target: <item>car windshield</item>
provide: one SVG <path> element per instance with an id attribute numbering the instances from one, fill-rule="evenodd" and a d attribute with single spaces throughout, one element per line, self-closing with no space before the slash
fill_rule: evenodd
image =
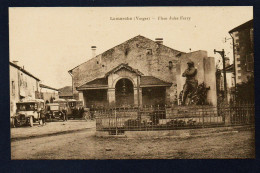
<path id="1" fill-rule="evenodd" d="M 78 107 L 82 107 L 83 105 L 82 101 L 77 101 L 76 103 Z"/>
<path id="2" fill-rule="evenodd" d="M 71 107 L 75 107 L 76 103 L 77 102 L 69 102 L 69 106 Z"/>
<path id="3" fill-rule="evenodd" d="M 19 103 L 21 104 L 17 104 L 17 110 L 20 111 L 34 111 L 35 109 L 35 103 Z"/>
<path id="4" fill-rule="evenodd" d="M 59 110 L 59 105 L 50 105 L 50 110 L 55 111 L 55 110 Z"/>

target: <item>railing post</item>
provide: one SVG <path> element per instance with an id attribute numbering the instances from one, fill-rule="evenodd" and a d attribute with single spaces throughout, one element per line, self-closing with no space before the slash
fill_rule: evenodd
<path id="1" fill-rule="evenodd" d="M 115 121 L 116 131 L 116 135 L 118 135 L 117 123 L 117 119 L 116 108 L 115 109 Z"/>
<path id="2" fill-rule="evenodd" d="M 225 115 L 225 125 L 227 126 L 231 125 L 231 113 L 232 109 L 231 105 L 227 105 L 229 106 L 224 106 L 225 112 L 224 110 L 225 114 L 224 117 Z"/>
<path id="3" fill-rule="evenodd" d="M 204 110 L 202 108 L 202 128 L 204 128 Z"/>

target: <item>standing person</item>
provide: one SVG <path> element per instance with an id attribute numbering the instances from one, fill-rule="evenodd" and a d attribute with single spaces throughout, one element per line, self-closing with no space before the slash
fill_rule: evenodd
<path id="1" fill-rule="evenodd" d="M 46 118 L 45 114 L 43 110 L 40 110 L 40 120 L 42 120 L 42 125 L 46 125 Z"/>

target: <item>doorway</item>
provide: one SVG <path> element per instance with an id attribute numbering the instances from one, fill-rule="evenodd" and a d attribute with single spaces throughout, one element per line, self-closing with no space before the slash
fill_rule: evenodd
<path id="1" fill-rule="evenodd" d="M 115 88 L 116 104 L 118 106 L 124 106 L 133 105 L 134 103 L 134 95 L 133 84 L 130 79 L 124 78 L 122 79 L 120 79 L 116 84 Z"/>

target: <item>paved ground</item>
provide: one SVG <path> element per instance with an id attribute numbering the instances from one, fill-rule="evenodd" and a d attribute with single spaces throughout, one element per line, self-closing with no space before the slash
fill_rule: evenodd
<path id="1" fill-rule="evenodd" d="M 251 130 L 223 133 L 217 133 L 213 134 L 209 137 L 192 137 L 184 139 L 179 138 L 153 139 L 137 139 L 115 138 L 99 138 L 94 136 L 95 132 L 95 128 L 94 128 L 79 132 L 46 137 L 29 139 L 11 142 L 11 155 L 12 159 L 196 159 L 200 158 L 204 159 L 209 158 L 255 158 L 254 136 L 254 132 Z"/>
<path id="2" fill-rule="evenodd" d="M 11 128 L 11 140 L 21 139 L 38 136 L 46 136 L 52 134 L 64 133 L 74 131 L 78 131 L 90 128 L 94 128 L 95 126 L 95 122 L 90 120 L 86 121 L 87 120 L 69 120 L 69 121 L 62 122 L 64 121 L 49 122 L 48 121 L 46 125 L 40 125 L 35 123 L 33 127 L 24 126 L 24 127 L 15 128 Z"/>

